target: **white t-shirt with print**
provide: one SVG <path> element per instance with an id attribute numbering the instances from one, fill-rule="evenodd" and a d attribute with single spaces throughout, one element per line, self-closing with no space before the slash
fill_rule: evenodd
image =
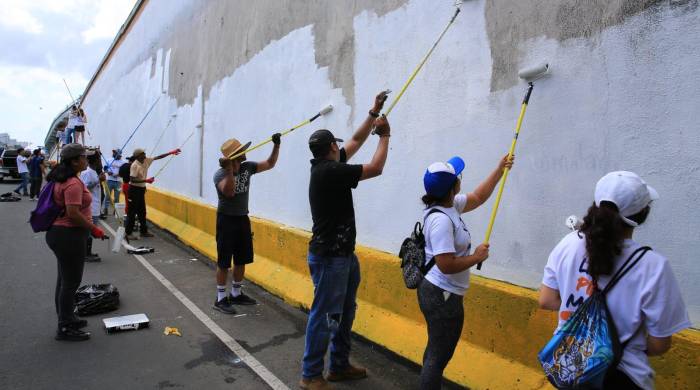
<path id="1" fill-rule="evenodd" d="M 648 251 L 640 261 L 608 292 L 606 300 L 617 330 L 621 342 L 625 342 L 634 336 L 627 346 L 618 368 L 630 377 L 636 384 L 644 389 L 654 389 L 654 372 L 649 363 L 646 353 L 646 334 L 656 337 L 667 337 L 691 326 L 678 284 L 667 259 L 655 251 Z M 551 288 L 559 291 L 562 303 L 559 312 L 559 329 L 569 317 L 577 308 L 593 291 L 592 278 L 587 272 L 587 259 L 584 236 L 579 237 L 578 232 L 572 232 L 563 238 L 551 253 L 544 271 L 543 284 Z M 598 285 L 601 290 L 607 285 L 611 277 L 640 245 L 629 238 L 623 245 L 623 252 L 615 261 L 613 274 L 599 277 Z"/>
<path id="2" fill-rule="evenodd" d="M 27 157 L 23 157 L 21 154 L 17 156 L 16 161 L 18 169 L 18 173 L 27 173 L 29 172 L 27 164 Z"/>
<path id="3" fill-rule="evenodd" d="M 121 182 L 122 180 L 120 176 L 119 175 L 119 168 L 127 162 L 121 159 L 117 160 L 118 159 L 114 159 L 109 163 L 108 167 L 107 174 L 108 175 L 107 180 L 117 182 Z"/>
<path id="4" fill-rule="evenodd" d="M 101 200 L 100 182 L 99 177 L 95 170 L 89 167 L 80 173 L 80 178 L 91 194 L 92 198 L 91 207 L 91 216 L 100 216 L 100 198 Z"/>
<path id="5" fill-rule="evenodd" d="M 73 129 L 76 125 L 80 124 L 78 122 L 78 116 L 71 112 L 68 117 L 68 122 L 66 126 L 66 129 Z"/>
<path id="6" fill-rule="evenodd" d="M 467 204 L 467 195 L 461 194 L 454 197 L 454 208 L 448 208 L 437 206 L 426 208 L 424 212 L 424 233 L 426 241 L 425 251 L 426 255 L 426 264 L 436 255 L 448 253 L 454 253 L 458 257 L 470 255 L 471 245 L 471 238 L 470 234 L 461 218 L 461 214 Z M 425 276 L 429 282 L 442 289 L 451 293 L 463 296 L 469 286 L 470 271 L 468 269 L 454 274 L 445 274 L 440 271 L 439 267 L 435 264 Z M 426 217 L 429 212 L 433 208 L 441 210 L 445 213 L 435 212 Z"/>

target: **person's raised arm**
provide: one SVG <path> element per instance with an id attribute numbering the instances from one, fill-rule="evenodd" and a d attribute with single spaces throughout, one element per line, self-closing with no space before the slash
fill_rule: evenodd
<path id="1" fill-rule="evenodd" d="M 366 180 L 381 175 L 387 159 L 389 141 L 391 129 L 386 116 L 382 116 L 375 121 L 377 134 L 380 136 L 379 141 L 373 157 L 370 163 L 362 165 L 362 172 L 360 180 Z"/>
<path id="2" fill-rule="evenodd" d="M 267 160 L 257 162 L 257 168 L 256 173 L 260 173 L 271 169 L 275 166 L 278 159 L 280 146 L 281 142 L 281 133 L 274 133 L 271 138 L 274 145 L 270 155 Z"/>
<path id="3" fill-rule="evenodd" d="M 235 196 L 236 178 L 235 174 L 239 172 L 240 166 L 240 159 L 233 160 L 222 158 L 220 161 L 222 168 L 226 171 L 226 175 L 222 180 L 217 183 L 217 187 L 222 194 L 226 197 L 231 198 Z"/>
<path id="4" fill-rule="evenodd" d="M 368 113 L 367 117 L 353 135 L 351 139 L 347 140 L 344 147 L 346 152 L 347 160 L 348 160 L 357 152 L 367 139 L 371 131 L 376 118 L 378 118 L 380 114 L 387 97 L 386 91 L 381 91 L 375 98 L 374 106 Z"/>
<path id="5" fill-rule="evenodd" d="M 472 192 L 467 194 L 467 203 L 462 213 L 465 213 L 476 209 L 488 200 L 502 176 L 505 168 L 511 169 L 513 165 L 515 156 L 511 156 L 510 159 L 507 154 L 500 160 L 496 169 Z"/>
<path id="6" fill-rule="evenodd" d="M 178 147 L 177 149 L 175 149 L 166 153 L 153 157 L 153 160 L 158 160 L 166 157 L 172 155 L 178 155 L 182 152 L 181 151 Z"/>

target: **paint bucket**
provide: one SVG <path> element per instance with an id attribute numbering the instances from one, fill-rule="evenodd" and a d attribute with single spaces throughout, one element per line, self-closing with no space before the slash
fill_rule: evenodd
<path id="1" fill-rule="evenodd" d="M 111 251 L 114 253 L 119 253 L 122 243 L 123 240 L 125 236 L 125 229 L 122 225 L 117 229 L 115 237 L 112 243 Z"/>
<path id="2" fill-rule="evenodd" d="M 124 204 L 126 203 L 117 203 L 114 205 L 115 209 L 116 218 L 122 221 L 124 220 L 125 213 L 124 213 L 126 205 Z"/>

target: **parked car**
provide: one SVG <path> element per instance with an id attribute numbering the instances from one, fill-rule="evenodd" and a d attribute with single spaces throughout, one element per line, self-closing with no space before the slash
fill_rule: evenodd
<path id="1" fill-rule="evenodd" d="M 19 152 L 15 149 L 6 148 L 8 149 L 3 149 L 0 153 L 0 181 L 7 177 L 8 178 L 14 178 L 16 179 L 20 177 L 19 174 L 16 160 Z"/>

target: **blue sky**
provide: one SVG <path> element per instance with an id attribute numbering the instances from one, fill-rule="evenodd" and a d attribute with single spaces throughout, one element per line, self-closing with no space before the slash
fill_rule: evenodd
<path id="1" fill-rule="evenodd" d="M 57 114 L 71 101 L 63 82 L 65 78 L 74 96 L 78 96 L 84 89 L 110 45 L 114 37 L 134 6 L 136 0 L 0 0 L 0 48 L 0 110 L 4 113 L 0 133 L 6 132 L 19 141 L 27 141 L 37 145 L 42 145 L 49 126 Z"/>

